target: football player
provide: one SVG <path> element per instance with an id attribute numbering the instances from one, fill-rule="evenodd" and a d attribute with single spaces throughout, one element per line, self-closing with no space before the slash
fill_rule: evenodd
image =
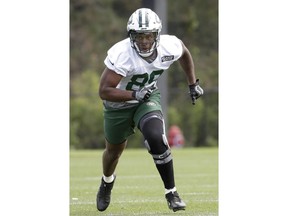
<path id="1" fill-rule="evenodd" d="M 172 154 L 167 141 L 162 111 L 160 101 L 160 93 L 157 86 L 157 80 L 166 69 L 174 62 L 178 60 L 186 76 L 190 94 L 193 104 L 203 94 L 203 90 L 199 85 L 199 81 L 195 76 L 194 66 L 192 57 L 189 51 L 180 39 L 175 36 L 169 35 L 160 35 L 162 24 L 157 14 L 151 10 L 146 8 L 140 8 L 131 15 L 128 21 L 127 26 L 128 38 L 117 43 L 108 50 L 106 59 L 104 61 L 106 67 L 102 74 L 100 82 L 99 93 L 104 105 L 104 127 L 106 142 L 106 147 L 103 153 L 102 163 L 103 167 L 103 175 L 96 199 L 97 207 L 99 211 L 104 211 L 110 204 L 111 193 L 116 177 L 114 173 L 119 159 L 127 143 L 128 137 L 134 133 L 135 127 L 138 127 L 145 139 L 144 143 L 153 160 L 163 182 L 165 190 L 165 195 L 169 208 L 174 211 L 185 210 L 186 204 L 181 199 L 175 186 Z"/>

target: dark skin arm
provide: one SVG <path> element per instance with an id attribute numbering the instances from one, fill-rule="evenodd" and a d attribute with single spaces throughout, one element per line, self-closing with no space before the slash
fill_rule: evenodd
<path id="1" fill-rule="evenodd" d="M 194 68 L 194 64 L 192 56 L 190 52 L 184 44 L 182 41 L 183 51 L 183 53 L 181 57 L 179 59 L 180 64 L 186 75 L 187 79 L 188 85 L 191 85 L 195 83 L 196 81 L 195 71 Z"/>
<path id="2" fill-rule="evenodd" d="M 132 97 L 132 92 L 134 91 L 129 91 L 118 89 L 116 87 L 122 78 L 122 76 L 113 71 L 106 67 L 103 72 L 100 81 L 99 91 L 99 95 L 102 100 L 107 100 L 115 102 L 120 102 L 127 101 L 136 99 Z"/>

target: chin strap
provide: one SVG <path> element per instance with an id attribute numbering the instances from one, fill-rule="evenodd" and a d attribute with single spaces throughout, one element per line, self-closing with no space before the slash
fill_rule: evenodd
<path id="1" fill-rule="evenodd" d="M 141 51 L 137 45 L 135 41 L 134 44 L 134 46 L 137 52 L 140 56 L 145 58 L 151 56 L 156 48 L 156 42 L 154 42 L 151 48 L 148 52 L 141 52 Z"/>

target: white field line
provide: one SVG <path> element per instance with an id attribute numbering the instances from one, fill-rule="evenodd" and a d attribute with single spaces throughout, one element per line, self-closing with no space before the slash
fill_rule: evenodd
<path id="1" fill-rule="evenodd" d="M 157 175 L 119 175 L 119 178 L 124 179 L 135 179 L 152 178 L 158 178 L 161 176 Z M 70 180 L 77 181 L 99 181 L 99 178 L 100 180 L 102 176 L 96 176 L 94 177 L 82 177 L 84 178 L 78 177 L 70 177 Z M 203 177 L 214 176 L 217 174 L 209 173 L 203 173 L 199 174 L 183 174 L 175 176 L 178 178 L 181 178 L 186 176 L 199 177 Z"/>
<path id="2" fill-rule="evenodd" d="M 114 204 L 133 203 L 162 203 L 166 200 L 163 201 L 163 199 L 135 199 L 133 200 L 114 200 L 113 202 Z M 76 200 L 78 201 L 72 200 L 71 199 L 70 205 L 95 205 L 95 201 L 82 201 Z M 190 203 L 191 202 L 207 202 L 205 203 L 214 202 L 218 202 L 218 200 L 216 199 L 195 199 L 197 200 L 193 200 L 187 201 L 186 199 L 186 204 Z"/>
<path id="3" fill-rule="evenodd" d="M 161 176 L 157 175 L 138 175 L 124 176 L 126 175 L 122 176 L 121 174 L 121 179 L 143 179 L 144 177 L 147 178 L 158 178 Z M 74 177 L 70 178 L 71 180 L 76 181 L 96 181 L 94 180 L 98 181 L 100 180 L 102 176 L 97 176 L 95 177 L 84 177 L 82 178 L 78 177 Z"/>
<path id="4" fill-rule="evenodd" d="M 114 200 L 113 203 L 114 204 L 121 203 L 119 204 L 126 203 L 162 203 L 163 201 L 163 199 L 159 200 L 161 199 L 156 200 L 154 199 L 155 200 L 149 199 L 135 199 L 137 200 L 121 201 Z M 69 204 L 72 205 L 77 205 L 82 204 L 86 205 L 95 204 L 95 200 L 94 202 L 88 201 L 73 201 Z"/>
<path id="5" fill-rule="evenodd" d="M 139 186 L 130 185 L 120 186 L 120 185 L 116 187 L 119 190 L 124 189 L 128 190 L 139 189 L 146 190 L 144 189 L 150 190 L 154 189 L 158 189 L 160 187 L 157 185 L 142 185 L 141 187 Z M 71 185 L 70 184 L 70 189 L 71 193 L 74 189 L 86 189 L 90 191 L 92 190 L 92 193 L 96 192 L 93 190 L 98 190 L 99 186 L 100 185 L 96 184 L 92 186 L 73 185 L 75 186 Z M 197 186 L 199 187 L 197 188 L 216 188 L 219 186 L 216 184 L 202 184 Z M 181 192 L 181 194 L 186 195 L 194 195 L 198 193 L 189 193 Z"/>
<path id="6" fill-rule="evenodd" d="M 159 188 L 159 185 L 143 185 L 140 187 L 141 186 L 131 185 L 124 185 L 126 186 L 117 185 L 117 188 L 120 189 L 137 189 L 141 188 L 142 189 L 147 188 L 151 189 L 155 188 Z M 70 184 L 70 190 L 72 190 L 76 188 L 79 189 L 79 188 L 86 189 L 95 189 L 96 187 L 97 191 L 99 186 L 98 183 L 91 187 L 92 186 L 80 185 L 76 185 Z M 216 188 L 219 186 L 216 184 L 200 184 L 199 183 L 198 188 Z M 186 194 L 182 192 L 181 192 L 181 194 Z"/>

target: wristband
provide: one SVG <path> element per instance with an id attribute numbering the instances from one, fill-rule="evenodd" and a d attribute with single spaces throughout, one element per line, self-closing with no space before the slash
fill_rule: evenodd
<path id="1" fill-rule="evenodd" d="M 132 93 L 132 97 L 136 99 L 136 92 L 135 89 Z"/>

